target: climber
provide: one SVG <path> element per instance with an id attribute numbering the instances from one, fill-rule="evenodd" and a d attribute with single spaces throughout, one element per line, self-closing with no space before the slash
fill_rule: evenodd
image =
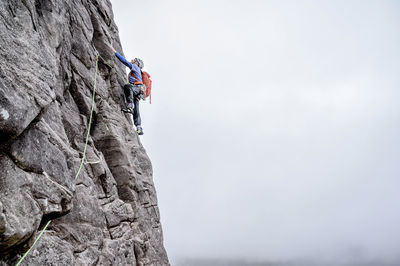
<path id="1" fill-rule="evenodd" d="M 139 100 L 144 98 L 144 93 L 145 87 L 143 84 L 141 70 L 144 65 L 142 60 L 138 58 L 133 59 L 130 63 L 122 56 L 112 47 L 110 46 L 116 57 L 126 66 L 131 70 L 128 76 L 129 83 L 124 85 L 124 93 L 127 100 L 127 104 L 126 108 L 123 108 L 122 111 L 134 114 L 133 115 L 134 121 L 137 131 L 138 135 L 144 135 L 143 130 L 141 126 L 141 119 L 139 111 Z"/>

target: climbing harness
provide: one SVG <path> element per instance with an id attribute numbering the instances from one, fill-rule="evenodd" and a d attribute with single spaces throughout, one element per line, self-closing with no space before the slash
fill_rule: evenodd
<path id="1" fill-rule="evenodd" d="M 144 98 L 141 99 L 143 100 L 149 98 L 149 102 L 151 105 L 151 92 L 152 82 L 150 78 L 150 74 L 142 70 L 141 69 L 142 78 L 142 82 L 135 82 L 135 85 L 141 85 L 141 89 L 143 92 Z M 121 76 L 114 66 L 111 66 L 104 58 L 99 55 L 98 55 L 102 62 L 110 68 L 110 69 L 114 70 L 118 77 L 119 77 L 126 82 L 128 82 L 128 78 Z M 143 61 L 140 59 L 136 58 L 133 60 L 140 60 L 139 65 L 140 63 L 142 68 L 143 66 Z M 130 72 L 127 77 L 132 76 L 136 79 L 138 79 Z"/>
<path id="2" fill-rule="evenodd" d="M 98 58 L 102 60 L 101 61 L 111 69 L 115 71 L 116 75 L 120 77 L 120 78 L 126 82 L 128 82 L 128 78 L 126 78 L 120 75 L 117 71 L 115 67 L 110 65 L 104 58 L 99 55 L 98 54 Z M 133 112 L 126 112 L 123 108 L 122 110 L 123 112 L 132 114 L 132 115 L 129 116 L 130 121 L 132 125 L 134 124 L 133 115 Z"/>
<path id="3" fill-rule="evenodd" d="M 75 181 L 79 175 L 82 168 L 85 163 L 89 163 L 86 160 L 86 154 L 90 132 L 92 121 L 94 110 L 95 103 L 96 83 L 98 70 L 98 66 L 99 56 L 103 61 L 105 64 L 104 59 L 101 58 L 99 54 L 96 57 L 96 64 L 95 68 L 94 81 L 92 97 L 91 109 L 90 114 L 88 126 L 85 143 L 81 161 L 80 165 L 76 174 L 74 180 Z M 17 266 L 19 266 L 25 258 L 31 251 L 35 245 L 36 243 L 41 237 L 48 226 L 51 222 L 53 220 L 49 220 L 36 238 L 34 242 L 30 248 L 24 254 L 20 259 L 16 265 Z M 94 162 L 92 163 L 96 163 L 98 162 Z"/>

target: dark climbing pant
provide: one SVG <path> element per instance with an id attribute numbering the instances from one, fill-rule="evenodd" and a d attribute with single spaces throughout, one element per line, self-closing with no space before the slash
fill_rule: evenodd
<path id="1" fill-rule="evenodd" d="M 128 103 L 133 103 L 134 105 L 133 115 L 134 121 L 135 126 L 140 126 L 141 124 L 141 119 L 139 109 L 139 98 L 143 92 L 141 89 L 141 85 L 134 85 L 129 83 L 124 85 L 124 92 Z"/>

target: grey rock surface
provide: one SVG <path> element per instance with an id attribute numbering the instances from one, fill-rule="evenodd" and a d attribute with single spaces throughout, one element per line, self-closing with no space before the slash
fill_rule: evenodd
<path id="1" fill-rule="evenodd" d="M 107 46 L 111 43 L 118 51 L 122 49 L 109 0 L 75 0 L 67 1 L 45 0 L 1 0 L 0 5 L 0 265 L 14 265 L 30 246 L 48 220 L 53 220 L 22 265 L 170 265 L 164 247 L 151 163 L 137 135 L 133 130 L 130 118 L 120 111 L 124 102 L 122 87 L 125 81 L 120 78 L 125 71 L 123 65 L 119 64 Z M 97 53 L 101 55 L 113 69 L 100 60 L 95 101 L 94 117 L 86 156 L 87 162 L 76 180 L 75 176 L 82 156 L 89 119 Z"/>

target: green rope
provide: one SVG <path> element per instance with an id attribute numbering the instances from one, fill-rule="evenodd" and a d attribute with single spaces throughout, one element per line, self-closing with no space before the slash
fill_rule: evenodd
<path id="1" fill-rule="evenodd" d="M 90 132 L 92 121 L 94 109 L 95 101 L 96 84 L 96 80 L 98 68 L 98 58 L 97 56 L 96 61 L 95 75 L 94 82 L 94 86 L 92 96 L 92 101 L 90 114 L 88 128 L 86 136 L 85 144 L 82 158 L 80 166 L 75 177 L 75 181 L 78 176 L 84 164 L 86 158 L 86 154 Z"/>
<path id="2" fill-rule="evenodd" d="M 30 252 L 31 250 L 39 239 L 40 239 L 42 235 L 48 226 L 51 222 L 51 220 L 49 220 L 38 236 L 35 240 L 33 244 L 29 249 L 18 262 L 16 265 L 17 266 L 21 265 L 20 264 Z"/>
<path id="3" fill-rule="evenodd" d="M 98 69 L 98 64 L 99 54 L 96 58 L 96 65 L 94 79 L 92 102 L 90 114 L 88 127 L 86 137 L 84 149 L 81 162 L 77 172 L 75 176 L 74 180 L 76 180 L 85 162 L 88 143 L 92 121 L 95 103 L 96 84 Z M 19 266 L 25 258 L 30 252 L 32 250 L 36 243 L 41 237 L 48 226 L 51 222 L 53 220 L 49 220 L 45 226 L 41 231 L 28 251 L 27 250 L 15 266 Z"/>

